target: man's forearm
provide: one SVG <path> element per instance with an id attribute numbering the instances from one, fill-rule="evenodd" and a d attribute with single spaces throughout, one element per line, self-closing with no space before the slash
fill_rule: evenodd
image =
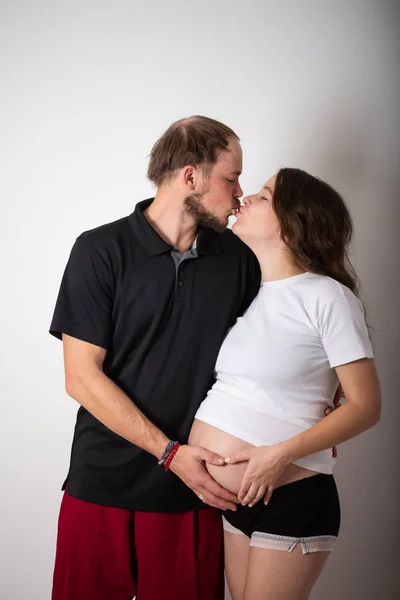
<path id="1" fill-rule="evenodd" d="M 72 397 L 97 419 L 115 433 L 159 458 L 160 458 L 169 440 L 162 431 L 150 422 L 123 391 L 100 370 L 88 376 L 84 377 L 72 384 L 67 385 L 67 392 Z"/>

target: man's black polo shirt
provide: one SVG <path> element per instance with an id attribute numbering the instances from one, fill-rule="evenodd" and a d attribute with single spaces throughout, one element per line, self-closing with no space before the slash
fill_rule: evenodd
<path id="1" fill-rule="evenodd" d="M 257 293 L 260 285 L 260 270 L 254 254 L 229 230 L 219 234 L 208 228 L 200 229 L 197 241 L 197 258 L 183 260 L 177 268 L 171 253 L 172 247 L 159 236 L 142 214 L 153 200 L 147 200 L 138 204 L 130 216 L 82 234 L 74 245 L 63 277 L 50 332 L 60 339 L 63 333 L 104 348 L 107 352 L 103 367 L 105 374 L 119 386 L 145 415 L 171 439 L 186 443 L 196 411 L 213 383 L 214 367 L 221 344 L 228 330 L 247 308 Z M 68 493 L 75 497 L 100 504 L 136 510 L 158 512 L 180 512 L 205 506 L 177 476 L 160 468 L 155 457 L 110 431 L 81 406 L 77 418 L 68 477 Z"/>

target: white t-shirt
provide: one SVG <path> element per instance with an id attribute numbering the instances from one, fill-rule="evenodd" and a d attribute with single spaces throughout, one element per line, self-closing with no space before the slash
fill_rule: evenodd
<path id="1" fill-rule="evenodd" d="M 263 283 L 257 296 L 246 312 L 229 331 L 220 350 L 216 365 L 217 380 L 198 410 L 196 418 L 256 446 L 277 444 L 310 428 L 321 420 L 328 405 L 332 406 L 338 380 L 334 367 L 373 355 L 361 303 L 347 287 L 326 276 L 304 273 L 290 278 Z M 330 449 L 294 461 L 297 465 L 322 473 L 331 473 L 335 462 Z"/>

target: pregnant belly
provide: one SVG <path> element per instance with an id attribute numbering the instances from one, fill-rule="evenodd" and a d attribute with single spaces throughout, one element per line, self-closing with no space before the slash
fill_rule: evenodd
<path id="1" fill-rule="evenodd" d="M 202 447 L 218 454 L 225 458 L 238 452 L 249 449 L 254 447 L 254 446 L 232 435 L 202 421 L 195 419 L 189 437 L 188 444 Z M 219 466 L 206 463 L 206 467 L 211 476 L 221 485 L 236 495 L 239 490 L 244 473 L 247 467 L 247 462 L 236 464 Z M 315 475 L 317 473 L 293 464 L 289 464 L 285 469 L 278 480 L 275 488 L 294 481 Z"/>

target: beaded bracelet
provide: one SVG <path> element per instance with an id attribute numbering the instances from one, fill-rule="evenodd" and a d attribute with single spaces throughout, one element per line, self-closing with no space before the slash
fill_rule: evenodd
<path id="1" fill-rule="evenodd" d="M 170 441 L 167 445 L 160 460 L 159 459 L 158 464 L 164 466 L 165 470 L 167 471 L 171 462 L 177 451 L 180 446 L 179 442 L 175 441 Z"/>
<path id="2" fill-rule="evenodd" d="M 159 465 L 164 465 L 165 462 L 168 457 L 171 450 L 173 446 L 176 442 L 172 441 L 170 441 L 167 445 L 163 453 L 161 458 L 158 462 Z"/>
<path id="3" fill-rule="evenodd" d="M 164 467 L 165 471 L 168 471 L 171 463 L 180 446 L 181 445 L 177 442 L 176 442 L 169 455 L 164 464 Z"/>

